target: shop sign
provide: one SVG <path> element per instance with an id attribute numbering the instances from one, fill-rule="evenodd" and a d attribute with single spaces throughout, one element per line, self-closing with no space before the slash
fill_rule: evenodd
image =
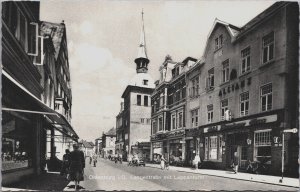
<path id="1" fill-rule="evenodd" d="M 178 139 L 174 140 L 170 140 L 170 143 L 181 143 L 182 140 Z"/>
<path id="2" fill-rule="evenodd" d="M 266 123 L 266 119 L 253 119 L 249 121 L 249 125 L 254 125 Z"/>
<path id="3" fill-rule="evenodd" d="M 184 131 L 175 131 L 177 132 L 172 132 L 168 133 L 168 136 L 171 137 L 183 136 L 184 135 Z"/>
<path id="4" fill-rule="evenodd" d="M 187 137 L 191 137 L 199 135 L 199 129 L 189 129 L 191 130 L 186 130 L 186 135 Z"/>
<path id="5" fill-rule="evenodd" d="M 155 142 L 152 144 L 153 148 L 162 148 L 162 142 Z"/>
<path id="6" fill-rule="evenodd" d="M 219 131 L 218 130 L 218 126 L 210 126 L 209 128 L 208 126 L 207 132 Z"/>
<path id="7" fill-rule="evenodd" d="M 221 125 L 221 129 L 223 130 L 225 129 L 229 129 L 243 127 L 247 124 L 244 122 L 242 123 L 237 123 Z"/>

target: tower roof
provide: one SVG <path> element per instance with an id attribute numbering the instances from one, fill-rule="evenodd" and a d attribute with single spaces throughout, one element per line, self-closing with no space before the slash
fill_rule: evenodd
<path id="1" fill-rule="evenodd" d="M 137 73 L 147 73 L 148 69 L 148 66 L 149 60 L 147 56 L 146 43 L 145 36 L 144 23 L 144 19 L 143 17 L 144 13 L 142 10 L 142 21 L 141 30 L 140 41 L 138 49 L 138 55 L 136 59 L 134 60 L 136 64 Z"/>
<path id="2" fill-rule="evenodd" d="M 144 25 L 144 21 L 143 17 L 144 13 L 142 10 L 142 24 L 141 28 L 140 41 L 138 51 L 138 57 L 136 58 L 148 58 L 147 56 L 146 45 L 145 34 Z"/>

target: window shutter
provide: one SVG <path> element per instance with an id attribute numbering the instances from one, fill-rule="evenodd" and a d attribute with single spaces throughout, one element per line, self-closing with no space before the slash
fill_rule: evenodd
<path id="1" fill-rule="evenodd" d="M 33 64 L 36 65 L 43 65 L 44 55 L 43 43 L 44 37 L 40 36 L 38 36 L 38 47 L 37 45 L 38 50 L 37 48 L 38 55 L 34 57 L 34 59 Z"/>

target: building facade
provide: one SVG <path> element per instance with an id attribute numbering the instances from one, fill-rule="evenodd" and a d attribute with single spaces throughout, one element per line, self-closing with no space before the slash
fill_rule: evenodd
<path id="1" fill-rule="evenodd" d="M 46 166 L 47 144 L 48 130 L 54 129 L 62 131 L 63 135 L 68 137 L 72 143 L 77 141 L 78 137 L 70 124 L 58 113 L 54 109 L 54 94 L 56 89 L 55 72 L 54 46 L 53 39 L 47 35 L 42 34 L 40 30 L 39 13 L 39 2 L 2 2 L 2 35 L 2 128 L 2 152 L 1 156 L 2 162 L 2 184 L 4 185 L 18 181 L 27 176 L 37 174 L 45 170 Z"/>
<path id="2" fill-rule="evenodd" d="M 107 158 L 110 156 L 114 155 L 115 153 L 116 134 L 116 130 L 115 128 L 111 128 L 108 132 L 102 134 L 102 151 L 101 153 L 102 157 Z"/>
<path id="3" fill-rule="evenodd" d="M 190 142 L 185 140 L 186 117 L 186 73 L 190 67 L 194 65 L 197 60 L 188 56 L 183 62 L 173 62 L 170 56 L 167 56 L 160 68 L 160 79 L 156 83 L 156 87 L 151 97 L 152 112 L 151 117 L 152 126 L 151 139 L 151 160 L 155 161 L 159 161 L 160 154 L 172 164 L 184 164 L 186 156 L 186 144 Z"/>
<path id="4" fill-rule="evenodd" d="M 235 151 L 238 156 L 240 169 L 245 169 L 250 161 L 258 161 L 265 164 L 268 169 L 265 174 L 279 175 L 281 171 L 282 153 L 282 145 L 285 147 L 285 173 L 293 176 L 297 175 L 298 143 L 298 134 L 285 133 L 285 140 L 282 144 L 282 133 L 283 129 L 298 128 L 298 86 L 298 66 L 298 43 L 299 33 L 298 28 L 299 24 L 298 20 L 299 12 L 297 3 L 285 2 L 277 2 L 246 24 L 240 28 L 219 20 L 215 20 L 213 27 L 208 37 L 203 57 L 199 64 L 191 73 L 199 74 L 199 91 L 195 102 L 191 100 L 190 113 L 190 130 L 186 133 L 186 137 L 193 137 L 201 158 L 209 167 L 225 169 L 231 166 Z M 199 111 L 194 113 L 194 107 Z M 189 89 L 194 86 L 191 82 Z M 199 125 L 193 125 L 194 121 Z M 193 97 L 193 91 L 190 96 Z"/>

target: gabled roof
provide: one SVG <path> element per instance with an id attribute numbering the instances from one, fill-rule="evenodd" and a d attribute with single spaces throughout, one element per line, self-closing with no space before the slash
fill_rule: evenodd
<path id="1" fill-rule="evenodd" d="M 115 136 L 116 134 L 116 129 L 114 127 L 112 128 L 107 132 L 103 135 Z"/>
<path id="2" fill-rule="evenodd" d="M 209 33 L 207 38 L 205 47 L 203 53 L 203 55 L 205 55 L 207 47 L 208 42 L 210 37 L 212 33 L 218 25 L 223 25 L 227 30 L 231 37 L 231 41 L 232 40 L 237 36 L 241 29 L 241 28 L 238 27 L 228 23 L 220 20 L 217 18 L 215 18 L 213 25 Z"/>
<path id="3" fill-rule="evenodd" d="M 61 45 L 61 44 L 65 31 L 65 24 L 63 23 L 54 23 L 43 21 L 42 20 L 40 27 L 41 35 L 48 35 L 52 37 L 53 44 L 55 49 L 55 60 L 56 58 L 57 60 Z"/>
<path id="4" fill-rule="evenodd" d="M 84 140 L 82 140 L 82 145 L 86 148 L 93 148 L 94 146 L 93 142 L 88 142 Z"/>

